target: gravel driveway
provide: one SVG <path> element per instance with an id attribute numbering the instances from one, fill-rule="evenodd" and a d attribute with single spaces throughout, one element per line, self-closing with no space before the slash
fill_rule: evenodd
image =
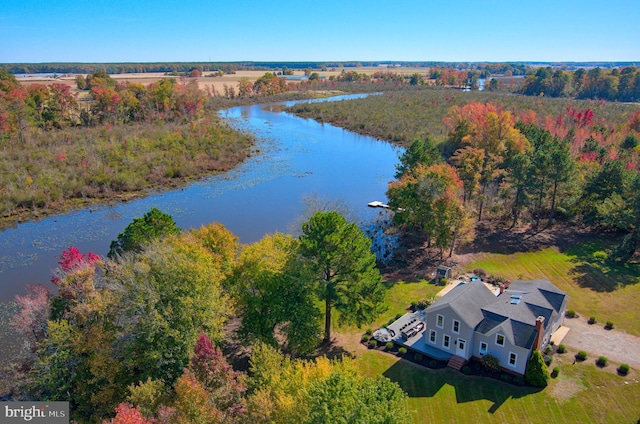
<path id="1" fill-rule="evenodd" d="M 599 356 L 605 356 L 610 360 L 619 363 L 625 363 L 640 371 L 640 338 L 615 329 L 609 330 L 604 330 L 604 323 L 598 322 L 592 325 L 588 324 L 587 320 L 582 318 L 565 318 L 563 325 L 570 328 L 570 330 L 562 342 L 567 346 L 577 350 L 583 350 L 589 353 L 589 357 L 595 359 Z"/>

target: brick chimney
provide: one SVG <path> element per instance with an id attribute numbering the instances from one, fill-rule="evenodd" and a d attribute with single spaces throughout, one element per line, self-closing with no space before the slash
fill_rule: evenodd
<path id="1" fill-rule="evenodd" d="M 499 294 L 505 293 L 503 292 L 508 289 L 510 285 L 510 282 L 511 281 L 507 280 L 500 284 L 499 289 L 499 291 L 500 289 Z"/>
<path id="2" fill-rule="evenodd" d="M 532 349 L 532 351 L 539 350 L 541 346 L 543 333 L 544 333 L 544 324 L 545 318 L 542 316 L 538 316 L 536 320 L 535 326 L 536 334 L 533 344 Z"/>

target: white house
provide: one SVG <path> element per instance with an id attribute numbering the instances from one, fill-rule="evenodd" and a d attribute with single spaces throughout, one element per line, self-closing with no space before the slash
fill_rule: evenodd
<path id="1" fill-rule="evenodd" d="M 527 363 L 532 351 L 546 346 L 551 336 L 563 323 L 568 296 L 547 280 L 514 281 L 496 297 L 481 281 L 475 281 L 457 286 L 435 302 L 425 310 L 424 344 L 432 349 L 436 349 L 450 355 L 455 368 L 459 368 L 472 357 L 480 358 L 488 353 L 498 358 L 503 369 L 517 374 L 524 375 Z"/>

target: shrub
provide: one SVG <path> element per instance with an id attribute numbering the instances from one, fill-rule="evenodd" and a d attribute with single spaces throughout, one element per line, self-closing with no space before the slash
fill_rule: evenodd
<path id="1" fill-rule="evenodd" d="M 596 323 L 597 321 L 595 317 L 593 316 L 589 318 L 588 323 L 591 324 L 591 325 Z"/>
<path id="2" fill-rule="evenodd" d="M 473 271 L 473 273 L 477 276 L 482 278 L 486 277 L 487 273 L 486 272 L 483 268 L 475 268 Z"/>
<path id="3" fill-rule="evenodd" d="M 432 301 L 431 299 L 422 299 L 418 301 L 415 306 L 416 308 L 421 310 L 425 309 L 429 306 L 431 305 Z"/>
<path id="4" fill-rule="evenodd" d="M 566 311 L 565 316 L 568 318 L 574 318 L 576 317 L 576 313 L 575 311 L 570 309 Z"/>
<path id="5" fill-rule="evenodd" d="M 461 370 L 463 374 L 468 375 L 471 373 L 471 368 L 468 366 L 463 366 Z"/>
<path id="6" fill-rule="evenodd" d="M 414 360 L 417 362 L 421 362 L 423 358 L 423 355 L 419 353 L 415 353 L 414 356 Z"/>
<path id="7" fill-rule="evenodd" d="M 430 368 L 436 368 L 438 364 L 436 360 L 430 360 L 429 365 Z"/>
<path id="8" fill-rule="evenodd" d="M 618 374 L 625 376 L 629 373 L 630 367 L 628 364 L 621 364 L 618 368 L 617 370 Z"/>
<path id="9" fill-rule="evenodd" d="M 609 359 L 604 356 L 599 356 L 599 357 L 596 362 L 596 365 L 600 366 L 598 367 L 603 367 L 607 365 L 608 360 Z"/>
<path id="10" fill-rule="evenodd" d="M 500 370 L 499 359 L 491 354 L 487 354 L 482 357 L 481 361 L 484 367 L 491 371 L 498 371 Z"/>
<path id="11" fill-rule="evenodd" d="M 400 347 L 398 350 L 398 354 L 402 356 L 406 354 L 407 353 L 407 349 L 404 347 Z"/>
<path id="12" fill-rule="evenodd" d="M 537 350 L 532 353 L 526 368 L 525 374 L 525 378 L 527 382 L 533 386 L 538 387 L 544 387 L 548 384 L 549 378 L 549 374 L 543 358 L 541 353 Z"/>
<path id="13" fill-rule="evenodd" d="M 553 368 L 551 375 L 552 378 L 556 378 L 558 375 L 560 371 L 560 368 L 556 366 L 556 367 Z"/>
<path id="14" fill-rule="evenodd" d="M 560 344 L 557 349 L 557 352 L 560 353 L 565 353 L 566 351 L 566 346 L 564 344 Z"/>
<path id="15" fill-rule="evenodd" d="M 369 342 L 369 346 L 370 348 L 374 348 L 377 347 L 377 340 L 373 339 L 372 338 Z"/>
<path id="16" fill-rule="evenodd" d="M 387 342 L 385 346 L 387 350 L 391 350 L 394 346 L 394 343 L 390 341 L 388 342 Z"/>
<path id="17" fill-rule="evenodd" d="M 553 350 L 553 346 L 549 344 L 545 347 L 545 352 L 547 353 L 551 353 Z"/>
<path id="18" fill-rule="evenodd" d="M 592 255 L 593 259 L 605 261 L 603 260 L 607 260 L 608 256 L 608 254 L 604 251 L 596 251 L 592 253 Z"/>
<path id="19" fill-rule="evenodd" d="M 552 357 L 549 355 L 545 355 L 547 354 L 543 355 L 543 359 L 547 367 L 551 364 L 552 360 Z"/>
<path id="20" fill-rule="evenodd" d="M 391 318 L 387 323 L 387 325 L 391 325 L 395 320 L 395 318 Z"/>
<path id="21" fill-rule="evenodd" d="M 372 330 L 371 328 L 367 328 L 365 332 L 365 334 L 370 336 L 372 334 Z"/>
<path id="22" fill-rule="evenodd" d="M 402 317 L 402 314 L 401 313 L 397 313 L 395 316 L 395 320 L 397 320 Z"/>
<path id="23" fill-rule="evenodd" d="M 448 279 L 446 278 L 441 278 L 438 283 L 440 284 L 438 285 L 443 285 L 443 286 L 447 285 L 448 281 Z"/>
<path id="24" fill-rule="evenodd" d="M 608 330 L 610 330 L 614 328 L 614 325 L 612 321 L 607 321 L 604 328 Z"/>
<path id="25" fill-rule="evenodd" d="M 581 350 L 581 351 L 578 352 L 575 357 L 577 361 L 582 361 L 586 360 L 587 356 L 587 354 L 586 352 Z"/>
<path id="26" fill-rule="evenodd" d="M 517 385 L 518 386 L 524 386 L 525 384 L 525 379 L 521 377 L 517 376 L 513 378 L 513 384 Z"/>
<path id="27" fill-rule="evenodd" d="M 370 337 L 371 336 L 369 336 L 365 334 L 365 335 L 362 336 L 361 341 L 361 342 L 365 342 L 365 343 L 369 341 Z"/>

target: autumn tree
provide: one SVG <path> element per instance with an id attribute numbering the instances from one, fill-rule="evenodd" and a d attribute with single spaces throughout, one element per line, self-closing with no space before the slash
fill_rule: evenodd
<path id="1" fill-rule="evenodd" d="M 253 91 L 254 85 L 247 77 L 243 77 L 239 80 L 238 85 L 238 96 L 241 97 L 250 97 Z"/>
<path id="2" fill-rule="evenodd" d="M 272 95 L 284 92 L 288 89 L 288 87 L 285 79 L 277 76 L 273 73 L 267 72 L 262 76 L 257 79 L 253 84 L 253 90 L 256 94 L 261 95 Z"/>
<path id="3" fill-rule="evenodd" d="M 318 212 L 302 225 L 302 234 L 300 238 L 300 253 L 305 260 L 316 284 L 318 297 L 325 303 L 325 319 L 324 342 L 331 342 L 331 332 L 332 311 L 335 306 L 340 312 L 340 320 L 347 323 L 354 323 L 359 326 L 370 321 L 384 310 L 383 303 L 385 290 L 381 280 L 381 276 L 376 266 L 376 256 L 371 251 L 371 242 L 354 223 L 348 223 L 344 217 L 335 212 Z"/>
<path id="4" fill-rule="evenodd" d="M 221 282 L 223 277 L 222 264 L 219 258 L 214 257 L 193 235 L 186 233 L 180 236 L 166 236 L 161 240 L 153 240 L 140 254 L 123 257 L 120 263 L 109 272 L 115 286 L 114 292 L 119 293 L 117 301 L 118 307 L 117 315 L 114 319 L 121 335 L 118 345 L 125 358 L 123 364 L 131 373 L 129 382 L 145 381 L 148 377 L 171 385 L 181 376 L 184 368 L 188 365 L 192 350 L 201 331 L 205 331 L 211 338 L 220 339 L 223 325 L 229 312 L 229 299 L 222 293 Z"/>
<path id="5" fill-rule="evenodd" d="M 210 403 L 219 411 L 222 418 L 221 422 L 227 423 L 242 422 L 246 409 L 244 396 L 247 389 L 244 374 L 234 370 L 224 357 L 220 349 L 214 345 L 212 341 L 205 333 L 201 333 L 196 343 L 190 362 L 189 369 L 208 394 Z"/>
<path id="6" fill-rule="evenodd" d="M 71 266 L 67 272 L 57 274 L 61 277 L 57 280 L 58 294 L 52 299 L 50 316 L 47 326 L 46 337 L 38 343 L 37 358 L 28 376 L 26 390 L 32 396 L 45 400 L 65 400 L 70 402 L 73 413 L 71 418 L 85 420 L 93 416 L 106 416 L 111 414 L 115 404 L 122 401 L 127 383 L 121 377 L 121 359 L 114 354 L 113 348 L 116 338 L 111 319 L 114 313 L 113 292 L 104 289 L 108 284 L 104 277 L 104 264 L 100 261 L 91 263 L 85 261 L 80 265 Z"/>
<path id="7" fill-rule="evenodd" d="M 37 343 L 43 340 L 46 336 L 47 323 L 50 313 L 50 301 L 51 295 L 49 290 L 46 286 L 28 284 L 26 290 L 25 296 L 16 295 L 15 300 L 18 310 L 11 318 L 10 322 L 11 326 L 17 333 L 21 335 L 24 342 L 29 344 L 30 350 L 36 348 Z"/>
<path id="8" fill-rule="evenodd" d="M 359 423 L 363 422 L 384 423 L 401 423 L 410 421 L 406 406 L 407 397 L 397 384 L 382 376 L 372 378 L 361 376 L 354 361 L 346 358 L 341 360 L 331 361 L 324 356 L 311 361 L 289 359 L 274 349 L 264 345 L 258 345 L 254 349 L 250 362 L 250 384 L 252 391 L 248 398 L 248 422 L 257 423 L 327 423 L 332 422 Z"/>
<path id="9" fill-rule="evenodd" d="M 458 149 L 450 159 L 450 162 L 455 165 L 459 176 L 464 186 L 463 195 L 463 202 L 465 203 L 470 200 L 477 189 L 480 181 L 482 168 L 484 163 L 485 156 L 485 152 L 483 149 L 479 149 L 468 146 L 462 149 Z"/>
<path id="10" fill-rule="evenodd" d="M 103 424 L 151 424 L 154 422 L 147 419 L 141 412 L 139 407 L 135 407 L 128 403 L 124 402 L 120 404 L 114 409 L 116 413 L 115 417 L 108 421 L 104 421 Z"/>
<path id="11" fill-rule="evenodd" d="M 433 243 L 440 249 L 441 257 L 447 248 L 452 252 L 456 242 L 469 241 L 473 236 L 472 225 L 468 218 L 467 209 L 463 207 L 462 196 L 462 189 L 463 185 L 454 168 L 446 164 L 437 164 L 427 167 L 420 165 L 397 181 L 390 182 L 387 193 L 391 207 L 399 212 L 394 215 L 393 220 L 398 224 L 419 230 L 426 236 L 429 246 Z"/>
<path id="12" fill-rule="evenodd" d="M 318 345 L 319 323 L 320 314 L 315 304 L 315 299 L 312 286 L 308 283 L 309 279 L 297 257 L 299 242 L 293 236 L 278 234 L 267 235 L 257 242 L 243 247 L 238 262 L 228 286 L 235 299 L 242 321 L 239 334 L 248 341 L 258 340 L 273 346 L 279 345 L 276 338 L 278 333 L 283 336 L 289 350 L 298 353 L 309 353 Z"/>
<path id="13" fill-rule="evenodd" d="M 209 251 L 220 264 L 222 272 L 227 275 L 233 271 L 240 247 L 237 236 L 230 231 L 221 223 L 216 222 L 201 226 L 198 230 L 193 228 L 189 230 L 190 234 L 197 239 L 202 246 Z"/>
<path id="14" fill-rule="evenodd" d="M 449 143 L 461 147 L 470 146 L 484 151 L 484 159 L 480 176 L 480 188 L 478 196 L 478 220 L 482 220 L 482 215 L 486 200 L 487 188 L 492 184 L 496 183 L 502 174 L 500 167 L 516 154 L 527 152 L 530 147 L 528 141 L 514 125 L 514 120 L 512 114 L 492 104 L 471 103 L 460 107 L 456 106 L 452 107 L 444 121 L 450 130 L 449 137 Z"/>

